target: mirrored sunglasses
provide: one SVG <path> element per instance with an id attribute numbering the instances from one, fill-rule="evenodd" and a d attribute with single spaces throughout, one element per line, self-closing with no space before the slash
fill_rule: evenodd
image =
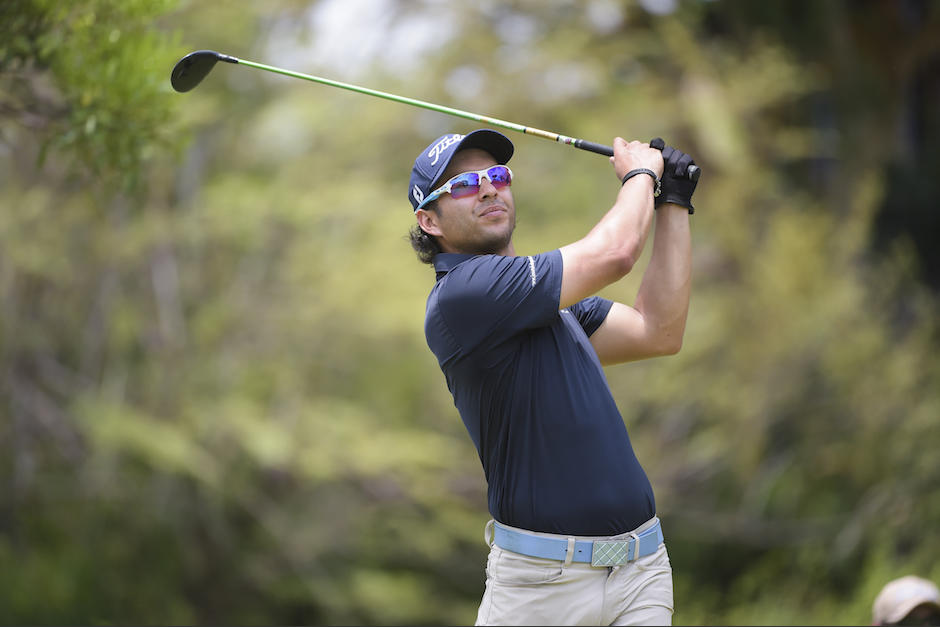
<path id="1" fill-rule="evenodd" d="M 446 183 L 429 194 L 414 211 L 421 209 L 447 192 L 456 199 L 478 194 L 482 182 L 482 178 L 486 178 L 497 190 L 511 185 L 513 173 L 507 165 L 497 165 L 483 170 L 461 173 L 449 179 Z"/>

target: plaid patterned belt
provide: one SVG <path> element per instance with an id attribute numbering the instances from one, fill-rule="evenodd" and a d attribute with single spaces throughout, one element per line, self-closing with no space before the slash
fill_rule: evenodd
<path id="1" fill-rule="evenodd" d="M 573 551 L 572 562 L 589 563 L 593 566 L 605 567 L 622 565 L 633 561 L 638 558 L 655 553 L 663 541 L 663 534 L 658 518 L 653 525 L 639 534 L 632 533 L 627 537 L 619 539 L 591 540 L 587 539 L 547 537 L 512 529 L 495 522 L 493 530 L 493 540 L 496 545 L 504 549 L 528 556 L 563 561 L 568 561 L 569 544 Z"/>

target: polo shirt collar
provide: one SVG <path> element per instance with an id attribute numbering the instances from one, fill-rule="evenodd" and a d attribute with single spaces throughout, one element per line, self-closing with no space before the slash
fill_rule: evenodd
<path id="1" fill-rule="evenodd" d="M 436 273 L 436 280 L 439 280 L 460 263 L 469 259 L 475 256 L 474 254 L 450 253 L 439 253 L 433 258 L 433 263 Z"/>

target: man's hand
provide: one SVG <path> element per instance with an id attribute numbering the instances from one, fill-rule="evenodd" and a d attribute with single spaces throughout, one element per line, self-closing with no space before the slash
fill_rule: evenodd
<path id="1" fill-rule="evenodd" d="M 654 146 L 662 146 L 662 156 L 664 160 L 664 169 L 662 177 L 662 193 L 654 200 L 656 208 L 666 203 L 676 204 L 686 208 L 691 215 L 694 211 L 691 199 L 697 185 L 697 180 L 689 180 L 687 173 L 688 167 L 694 164 L 692 157 L 670 146 L 665 146 L 663 140 L 655 137 L 650 143 Z"/>
<path id="2" fill-rule="evenodd" d="M 610 157 L 610 161 L 614 168 L 616 175 L 619 181 L 629 172 L 636 169 L 648 169 L 654 171 L 657 177 L 662 177 L 664 166 L 663 153 L 646 143 L 638 141 L 627 142 L 622 137 L 616 137 L 613 142 L 614 156 Z"/>

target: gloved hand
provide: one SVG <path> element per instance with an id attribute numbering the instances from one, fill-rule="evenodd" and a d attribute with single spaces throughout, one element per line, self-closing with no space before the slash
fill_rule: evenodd
<path id="1" fill-rule="evenodd" d="M 664 169 L 662 177 L 662 193 L 654 199 L 656 208 L 665 203 L 673 203 L 687 208 L 690 215 L 695 212 L 691 199 L 697 185 L 697 180 L 691 180 L 687 174 L 688 166 L 695 164 L 691 156 L 665 144 L 661 138 L 655 138 L 649 142 L 651 147 L 662 150 L 664 162 Z"/>

